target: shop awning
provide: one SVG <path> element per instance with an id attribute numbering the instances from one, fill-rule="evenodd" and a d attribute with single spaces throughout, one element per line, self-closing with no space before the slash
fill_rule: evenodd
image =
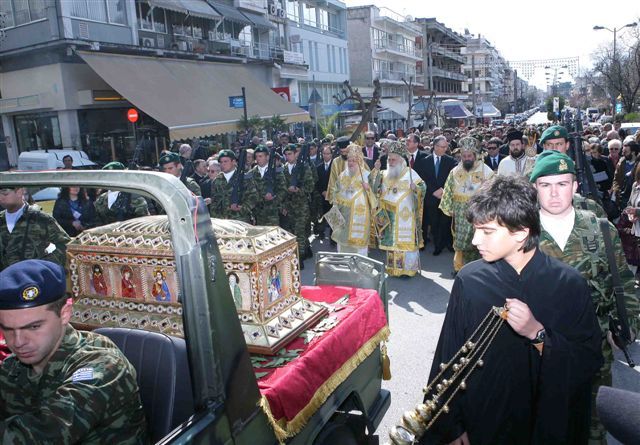
<path id="1" fill-rule="evenodd" d="M 247 16 L 256 27 L 266 29 L 272 29 L 276 26 L 270 22 L 267 17 L 261 14 L 253 13 L 244 10 L 243 15 Z"/>
<path id="2" fill-rule="evenodd" d="M 110 86 L 137 107 L 169 128 L 172 139 L 186 139 L 236 131 L 243 112 L 242 108 L 231 108 L 229 96 L 241 96 L 241 88 L 245 87 L 246 91 L 248 116 L 258 115 L 264 118 L 278 115 L 288 123 L 310 121 L 308 113 L 294 104 L 285 101 L 262 82 L 255 78 L 246 65 L 111 54 L 79 51 L 80 57 Z"/>
<path id="3" fill-rule="evenodd" d="M 148 0 L 152 7 L 157 7 L 197 17 L 208 19 L 221 19 L 221 15 L 217 12 L 204 0 Z"/>
<path id="4" fill-rule="evenodd" d="M 460 104 L 456 104 L 454 105 L 443 105 L 444 111 L 446 117 L 452 119 L 463 119 L 473 117 L 473 114 L 466 109 L 467 108 Z"/>
<path id="5" fill-rule="evenodd" d="M 223 16 L 223 18 L 228 20 L 246 25 L 250 25 L 253 23 L 238 10 L 232 6 L 227 5 L 214 2 L 208 2 L 212 7 Z"/>
<path id="6" fill-rule="evenodd" d="M 477 117 L 490 118 L 497 118 L 501 117 L 501 113 L 492 103 L 488 102 L 484 102 L 482 105 L 477 107 L 478 109 L 476 113 Z"/>
<path id="7" fill-rule="evenodd" d="M 379 104 L 379 106 L 383 108 L 382 113 L 386 111 L 393 113 L 398 116 L 391 117 L 394 119 L 406 119 L 407 115 L 408 107 L 408 103 L 403 103 L 395 99 L 387 98 L 381 98 Z"/>

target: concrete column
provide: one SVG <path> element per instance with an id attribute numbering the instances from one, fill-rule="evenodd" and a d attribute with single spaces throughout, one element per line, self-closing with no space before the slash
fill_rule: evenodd
<path id="1" fill-rule="evenodd" d="M 58 112 L 58 117 L 60 129 L 63 148 L 74 148 L 78 149 L 81 148 L 81 142 L 77 110 L 62 110 Z"/>
<path id="2" fill-rule="evenodd" d="M 17 166 L 18 158 L 18 154 L 17 139 L 12 117 L 9 115 L 2 115 L 2 124 L 6 145 L 8 159 L 10 166 Z"/>

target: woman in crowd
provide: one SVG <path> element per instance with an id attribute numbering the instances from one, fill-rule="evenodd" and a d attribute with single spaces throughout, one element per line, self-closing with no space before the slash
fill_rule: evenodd
<path id="1" fill-rule="evenodd" d="M 88 199 L 87 194 L 85 189 L 78 187 L 63 187 L 54 205 L 53 212 L 53 216 L 70 236 L 75 237 L 84 230 L 95 226 L 95 209 L 92 201 Z"/>

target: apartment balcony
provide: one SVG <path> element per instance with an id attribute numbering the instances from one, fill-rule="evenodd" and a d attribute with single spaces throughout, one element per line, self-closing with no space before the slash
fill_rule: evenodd
<path id="1" fill-rule="evenodd" d="M 433 44 L 431 48 L 432 53 L 432 57 L 435 56 L 440 56 L 448 58 L 462 64 L 466 63 L 466 56 L 456 52 L 450 50 L 436 44 Z"/>
<path id="2" fill-rule="evenodd" d="M 431 73 L 432 77 L 439 77 L 452 80 L 461 81 L 466 81 L 467 77 L 464 74 L 455 72 L 448 71 L 435 67 L 431 67 Z"/>
<path id="3" fill-rule="evenodd" d="M 404 84 L 403 78 L 408 82 L 410 77 L 416 78 L 416 74 L 414 73 L 395 71 L 384 70 L 382 71 L 374 71 L 373 74 L 374 78 L 378 78 L 382 82 L 388 82 L 395 83 Z"/>
<path id="4" fill-rule="evenodd" d="M 267 43 L 258 43 L 242 41 L 234 38 L 229 34 L 210 31 L 205 37 L 200 39 L 191 37 L 150 32 L 146 31 L 139 31 L 140 36 L 139 41 L 140 46 L 150 49 L 173 51 L 205 55 L 228 55 L 251 58 L 261 60 L 283 60 L 283 48 L 278 46 L 274 46 Z"/>
<path id="5" fill-rule="evenodd" d="M 379 39 L 374 42 L 374 49 L 378 52 L 386 52 L 400 56 L 407 57 L 414 60 L 422 60 L 423 54 L 423 50 L 420 48 L 411 47 L 406 45 L 401 44 L 395 41 L 389 40 Z"/>

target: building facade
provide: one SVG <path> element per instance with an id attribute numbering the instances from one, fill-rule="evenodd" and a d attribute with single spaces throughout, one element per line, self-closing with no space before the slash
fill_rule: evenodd
<path id="1" fill-rule="evenodd" d="M 424 85 L 424 73 L 421 68 L 423 61 L 422 36 L 421 30 L 411 17 L 404 17 L 388 9 L 370 5 L 348 8 L 347 17 L 349 40 L 349 60 L 352 85 L 358 88 L 363 95 L 371 97 L 374 79 L 379 79 L 381 86 L 381 96 L 380 107 L 375 118 L 379 130 L 406 128 L 410 101 L 410 85 Z M 408 126 L 414 125 L 412 119 Z"/>
<path id="2" fill-rule="evenodd" d="M 0 3 L 3 18 L 0 52 L 3 62 L 0 68 L 0 93 L 1 139 L 5 141 L 4 156 L 0 145 L 0 166 L 4 157 L 9 165 L 16 165 L 20 151 L 50 148 L 82 148 L 97 162 L 130 159 L 136 145 L 146 136 L 150 163 L 157 157 L 157 151 L 168 147 L 172 140 L 225 133 L 237 127 L 237 118 L 226 125 L 218 125 L 222 118 L 207 115 L 208 110 L 231 108 L 226 96 L 240 96 L 243 85 L 247 87 L 247 107 L 250 114 L 266 115 L 271 108 L 291 123 L 303 120 L 292 104 L 299 103 L 297 79 L 306 75 L 308 68 L 303 54 L 295 51 L 287 37 L 287 2 L 280 0 L 273 3 L 262 0 L 209 1 L 201 0 L 49 0 L 33 1 L 7 0 Z M 139 109 L 140 118 L 135 127 L 126 120 L 126 110 L 132 107 Z M 229 69 L 236 69 L 239 77 L 235 84 L 229 79 L 215 76 Z M 190 109 L 203 111 L 181 122 L 173 118 Z M 285 106 L 275 101 L 282 101 L 270 89 L 291 102 Z M 216 92 L 219 83 L 227 86 L 228 91 Z M 95 56 L 108 56 L 111 66 Z M 154 71 L 152 61 L 162 68 Z M 185 83 L 199 88 L 183 88 Z M 142 66 L 148 67 L 149 71 L 141 72 Z M 197 97 L 191 89 L 202 93 Z"/>

